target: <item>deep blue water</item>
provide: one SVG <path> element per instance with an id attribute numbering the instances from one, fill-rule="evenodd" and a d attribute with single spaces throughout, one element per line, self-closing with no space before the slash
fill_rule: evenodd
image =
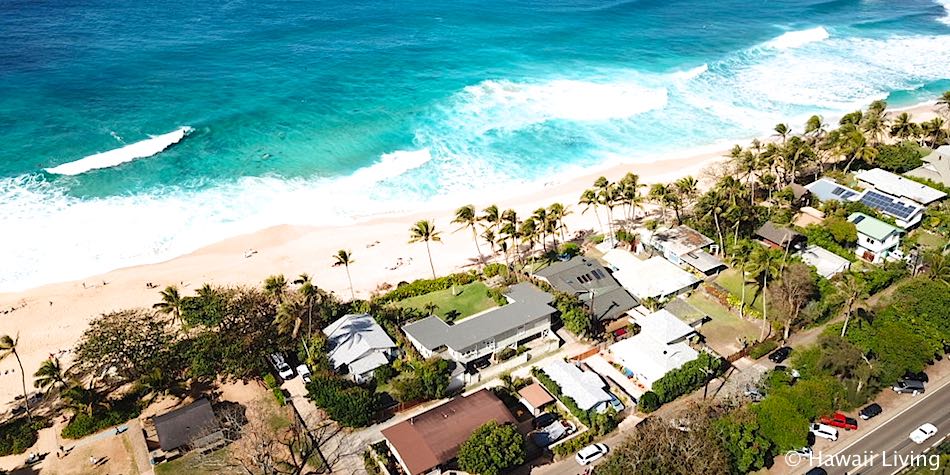
<path id="1" fill-rule="evenodd" d="M 931 0 L 873 1 L 722 0 L 554 1 L 423 1 L 139 2 L 128 0 L 7 0 L 0 4 L 0 284 L 1 291 L 172 257 L 227 236 L 275 224 L 333 222 L 431 205 L 450 193 L 454 198 L 481 186 L 544 180 L 557 173 L 619 159 L 650 160 L 670 151 L 750 138 L 787 119 L 795 126 L 813 112 L 832 117 L 881 97 L 903 106 L 930 99 L 950 85 L 950 17 L 945 6 Z M 42 170 L 183 127 L 196 129 L 184 141 L 155 156 L 70 177 Z"/>

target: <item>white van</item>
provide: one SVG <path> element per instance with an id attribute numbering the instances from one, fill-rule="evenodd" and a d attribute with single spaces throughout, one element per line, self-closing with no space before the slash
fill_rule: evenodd
<path id="1" fill-rule="evenodd" d="M 810 432 L 815 435 L 815 436 L 833 441 L 836 441 L 838 437 L 838 430 L 835 428 L 825 424 L 815 423 L 810 425 Z"/>

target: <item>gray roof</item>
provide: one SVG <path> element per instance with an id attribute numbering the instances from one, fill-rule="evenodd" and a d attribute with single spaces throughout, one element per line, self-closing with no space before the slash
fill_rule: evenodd
<path id="1" fill-rule="evenodd" d="M 396 346 L 390 337 L 377 323 L 370 314 L 347 314 L 329 325 L 322 331 L 327 335 L 329 349 L 328 356 L 335 369 L 345 364 L 350 366 L 365 357 L 371 357 L 376 350 L 385 350 Z"/>
<path id="2" fill-rule="evenodd" d="M 912 176 L 928 179 L 946 186 L 950 186 L 950 145 L 943 145 L 934 150 L 931 154 L 921 159 L 925 164 L 905 174 Z"/>
<path id="3" fill-rule="evenodd" d="M 206 436 L 218 430 L 219 423 L 213 412 L 210 402 L 206 399 L 202 398 L 188 405 L 158 416 L 154 417 L 154 423 L 162 451 L 171 451 L 183 446 L 191 445 L 193 440 Z"/>
<path id="4" fill-rule="evenodd" d="M 724 262 L 712 255 L 702 250 L 691 252 L 679 256 L 683 261 L 701 272 L 706 273 L 725 266 Z"/>
<path id="5" fill-rule="evenodd" d="M 797 241 L 804 240 L 804 236 L 788 228 L 776 225 L 769 220 L 756 231 L 756 235 L 771 242 L 784 247 L 786 243 L 793 244 Z"/>
<path id="6" fill-rule="evenodd" d="M 505 295 L 512 302 L 544 304 L 548 304 L 552 302 L 554 298 L 551 294 L 543 291 L 531 283 L 525 282 L 510 286 Z"/>
<path id="7" fill-rule="evenodd" d="M 817 198 L 822 201 L 837 200 L 835 201 L 849 200 L 857 195 L 859 192 L 839 184 L 832 180 L 827 178 L 822 178 L 804 187 Z"/>
<path id="8" fill-rule="evenodd" d="M 651 239 L 651 243 L 655 246 L 661 246 L 678 256 L 702 249 L 714 243 L 712 239 L 687 226 L 680 225 L 672 228 L 658 231 L 654 233 Z"/>
<path id="9" fill-rule="evenodd" d="M 487 340 L 523 325 L 551 315 L 557 310 L 542 301 L 546 294 L 549 302 L 551 297 L 530 284 L 519 284 L 512 287 L 516 292 L 505 294 L 514 302 L 465 319 L 454 325 L 449 325 L 437 317 L 431 316 L 403 326 L 403 331 L 429 350 L 433 350 L 444 345 L 457 351 L 463 350 L 482 341 Z M 532 287 L 534 291 L 527 289 L 525 285 Z M 515 300 L 520 296 L 523 300 Z"/>
<path id="10" fill-rule="evenodd" d="M 590 291 L 594 292 L 594 311 L 600 320 L 612 320 L 618 318 L 626 311 L 638 305 L 636 299 L 627 292 L 597 260 L 581 256 L 577 256 L 568 261 L 558 262 L 535 272 L 535 276 L 546 281 L 557 290 L 564 293 L 577 295 L 581 301 L 587 304 L 590 300 Z"/>

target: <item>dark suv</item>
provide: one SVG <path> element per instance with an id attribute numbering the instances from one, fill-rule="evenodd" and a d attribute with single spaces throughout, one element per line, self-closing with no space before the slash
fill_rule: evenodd
<path id="1" fill-rule="evenodd" d="M 864 420 L 870 419 L 882 413 L 882 409 L 880 405 L 876 403 L 872 403 L 862 409 L 859 413 L 859 417 Z"/>
<path id="2" fill-rule="evenodd" d="M 892 389 L 899 394 L 909 393 L 915 395 L 924 393 L 925 391 L 924 383 L 920 381 L 909 379 L 901 379 L 894 385 Z"/>
<path id="3" fill-rule="evenodd" d="M 769 355 L 768 359 L 773 362 L 777 364 L 783 362 L 789 356 L 792 351 L 790 347 L 785 346 L 776 350 Z"/>

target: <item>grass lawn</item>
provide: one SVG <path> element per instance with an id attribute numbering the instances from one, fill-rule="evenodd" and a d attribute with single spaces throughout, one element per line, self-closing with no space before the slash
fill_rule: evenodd
<path id="1" fill-rule="evenodd" d="M 204 463 L 198 463 L 199 453 L 193 452 L 171 461 L 155 465 L 155 473 L 158 475 L 174 475 L 186 473 L 195 475 L 232 474 L 236 475 L 245 473 L 236 467 L 228 467 L 221 463 L 217 463 L 217 459 L 223 459 L 230 456 L 226 447 L 209 454 L 209 460 Z"/>
<path id="2" fill-rule="evenodd" d="M 496 306 L 495 301 L 487 295 L 488 288 L 483 282 L 474 282 L 466 285 L 454 288 L 456 292 L 461 291 L 458 295 L 453 295 L 453 288 L 447 289 L 405 299 L 397 303 L 402 308 L 415 308 L 419 310 L 424 310 L 426 305 L 431 302 L 437 305 L 436 315 L 444 319 L 446 314 L 455 309 L 459 314 L 455 321 L 459 320 Z"/>
<path id="3" fill-rule="evenodd" d="M 727 269 L 716 278 L 715 283 L 721 286 L 737 297 L 741 297 L 741 283 L 742 279 L 740 273 L 734 269 Z M 758 287 L 753 284 L 746 283 L 746 304 L 756 309 L 760 312 L 763 312 L 761 292 L 756 298 L 754 302 L 750 302 L 751 297 L 756 294 Z"/>
<path id="4" fill-rule="evenodd" d="M 922 247 L 930 249 L 940 249 L 948 242 L 943 237 L 924 230 L 919 230 L 915 235 L 917 241 Z"/>
<path id="5" fill-rule="evenodd" d="M 712 320 L 704 324 L 699 330 L 711 347 L 723 356 L 727 356 L 741 349 L 739 339 L 744 337 L 749 341 L 755 341 L 760 336 L 761 328 L 756 322 L 742 319 L 736 314 L 700 292 L 694 292 L 687 299 L 688 303 L 710 316 Z"/>

